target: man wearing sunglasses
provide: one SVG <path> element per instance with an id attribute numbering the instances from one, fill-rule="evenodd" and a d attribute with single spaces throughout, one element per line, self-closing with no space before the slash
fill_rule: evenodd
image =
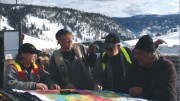
<path id="1" fill-rule="evenodd" d="M 101 54 L 99 58 L 96 63 L 94 73 L 94 90 L 109 90 L 117 92 L 121 92 L 122 86 L 123 81 L 124 83 L 124 78 L 133 61 L 133 56 L 131 50 L 126 47 L 121 47 L 120 44 L 120 39 L 118 35 L 113 33 L 109 33 L 105 38 L 105 44 L 104 42 L 105 52 Z"/>

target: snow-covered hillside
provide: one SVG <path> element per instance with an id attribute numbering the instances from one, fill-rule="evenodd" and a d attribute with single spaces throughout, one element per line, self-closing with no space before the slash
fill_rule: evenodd
<path id="1" fill-rule="evenodd" d="M 8 25 L 7 18 L 6 18 L 2 16 L 0 16 L 0 30 L 5 29 L 9 30 L 13 30 L 13 28 Z"/>
<path id="2" fill-rule="evenodd" d="M 45 19 L 40 19 L 40 18 L 29 15 L 26 16 L 28 20 L 27 25 L 28 27 L 28 25 L 31 26 L 31 24 L 35 24 L 37 29 L 40 28 L 38 29 L 43 29 L 44 26 L 47 28 L 51 29 L 47 31 L 42 31 L 42 34 L 39 34 L 39 38 L 44 40 L 48 40 L 53 41 L 55 40 L 55 33 L 60 29 L 64 28 L 62 24 L 61 26 L 59 23 L 59 25 L 56 23 L 50 23 L 50 21 Z"/>
<path id="3" fill-rule="evenodd" d="M 36 38 L 31 36 L 25 35 L 24 38 L 23 43 L 30 43 L 34 45 L 35 45 L 36 48 L 40 50 L 51 49 L 57 49 L 59 46 L 58 47 L 57 42 L 55 39 L 54 41 L 50 40 L 44 40 Z"/>
<path id="4" fill-rule="evenodd" d="M 48 34 L 52 34 L 54 35 L 60 28 L 64 28 L 70 30 L 74 35 L 74 40 L 77 41 L 86 41 L 94 39 L 99 39 L 103 37 L 109 33 L 109 32 L 118 34 L 121 38 L 122 40 L 133 39 L 135 38 L 135 34 L 132 32 L 124 28 L 124 27 L 117 23 L 109 17 L 100 14 L 92 13 L 88 13 L 81 11 L 80 11 L 73 9 L 68 8 L 48 7 L 44 6 L 26 5 L 18 5 L 16 8 L 18 9 L 13 9 L 14 5 L 10 4 L 2 4 L 1 6 L 2 12 L 0 12 L 0 15 L 5 17 L 8 18 L 8 24 L 14 28 L 17 28 L 19 22 L 21 22 L 22 26 L 22 32 L 25 34 L 43 39 L 49 40 L 53 37 L 46 37 L 42 35 Z M 9 9 L 11 12 L 8 13 Z"/>
<path id="5" fill-rule="evenodd" d="M 43 29 L 43 25 L 44 25 L 52 30 L 44 31 L 43 30 L 43 34 L 41 34 L 40 33 L 39 38 L 36 38 L 31 36 L 25 35 L 23 42 L 24 43 L 31 43 L 35 45 L 38 49 L 42 50 L 51 49 L 55 49 L 59 48 L 59 45 L 57 45 L 57 42 L 55 38 L 55 33 L 60 29 L 64 27 L 61 25 L 58 26 L 56 23 L 50 23 L 49 20 L 43 19 L 38 18 L 30 15 L 27 15 L 27 20 L 28 18 L 27 25 L 27 26 L 33 24 L 37 25 L 36 26 L 36 28 Z M 168 44 L 163 44 L 159 46 L 158 50 L 163 54 L 179 54 L 180 50 L 180 41 L 179 28 L 177 28 L 177 32 L 170 32 L 166 35 L 160 36 L 152 39 L 154 40 L 154 41 L 158 39 L 162 39 Z M 7 24 L 7 20 L 6 18 L 2 16 L 1 25 L 1 29 L 7 28 L 5 29 L 9 30 L 13 30 L 14 29 Z M 132 46 L 134 46 L 138 40 L 139 39 L 134 39 L 136 40 L 133 40 L 125 41 Z M 74 32 L 74 36 L 75 35 L 78 33 Z M 76 40 L 80 41 L 82 40 L 76 39 Z"/>

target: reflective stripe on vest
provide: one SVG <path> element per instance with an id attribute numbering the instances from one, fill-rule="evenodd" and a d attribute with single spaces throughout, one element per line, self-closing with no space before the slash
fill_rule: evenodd
<path id="1" fill-rule="evenodd" d="M 121 47 L 120 49 L 124 55 L 126 59 L 126 61 L 130 64 L 132 64 L 132 62 L 128 53 L 124 47 Z M 106 64 L 102 62 L 102 67 L 103 73 L 105 71 L 106 65 Z M 107 52 L 103 52 L 102 55 L 102 59 L 103 59 L 106 53 Z"/>
<path id="2" fill-rule="evenodd" d="M 20 78 L 20 80 L 25 80 L 25 72 L 23 71 L 18 63 L 14 63 L 13 65 L 17 71 Z M 33 64 L 33 67 L 32 72 L 34 72 L 37 76 L 38 74 L 38 65 L 37 64 Z"/>
<path id="3" fill-rule="evenodd" d="M 23 71 L 18 63 L 15 63 L 13 64 L 18 73 L 20 80 L 25 80 L 25 75 L 24 71 Z"/>
<path id="4" fill-rule="evenodd" d="M 38 74 L 38 65 L 37 64 L 33 64 L 33 68 L 32 70 L 37 76 Z"/>

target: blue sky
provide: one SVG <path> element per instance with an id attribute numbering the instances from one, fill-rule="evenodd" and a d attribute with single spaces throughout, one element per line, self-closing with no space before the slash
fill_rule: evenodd
<path id="1" fill-rule="evenodd" d="M 32 4 L 39 5 L 54 6 L 70 8 L 72 8 L 88 12 L 100 13 L 110 17 L 127 17 L 136 15 L 153 14 L 161 14 L 159 15 L 172 14 L 179 13 L 179 0 L 18 0 L 18 3 L 21 4 Z M 1 0 L 2 3 L 15 3 L 16 0 Z"/>

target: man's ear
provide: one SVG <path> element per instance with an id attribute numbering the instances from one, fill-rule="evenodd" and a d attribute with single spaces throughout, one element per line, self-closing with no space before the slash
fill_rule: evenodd
<path id="1" fill-rule="evenodd" d="M 121 45 L 119 43 L 117 46 L 119 50 L 121 46 Z"/>

